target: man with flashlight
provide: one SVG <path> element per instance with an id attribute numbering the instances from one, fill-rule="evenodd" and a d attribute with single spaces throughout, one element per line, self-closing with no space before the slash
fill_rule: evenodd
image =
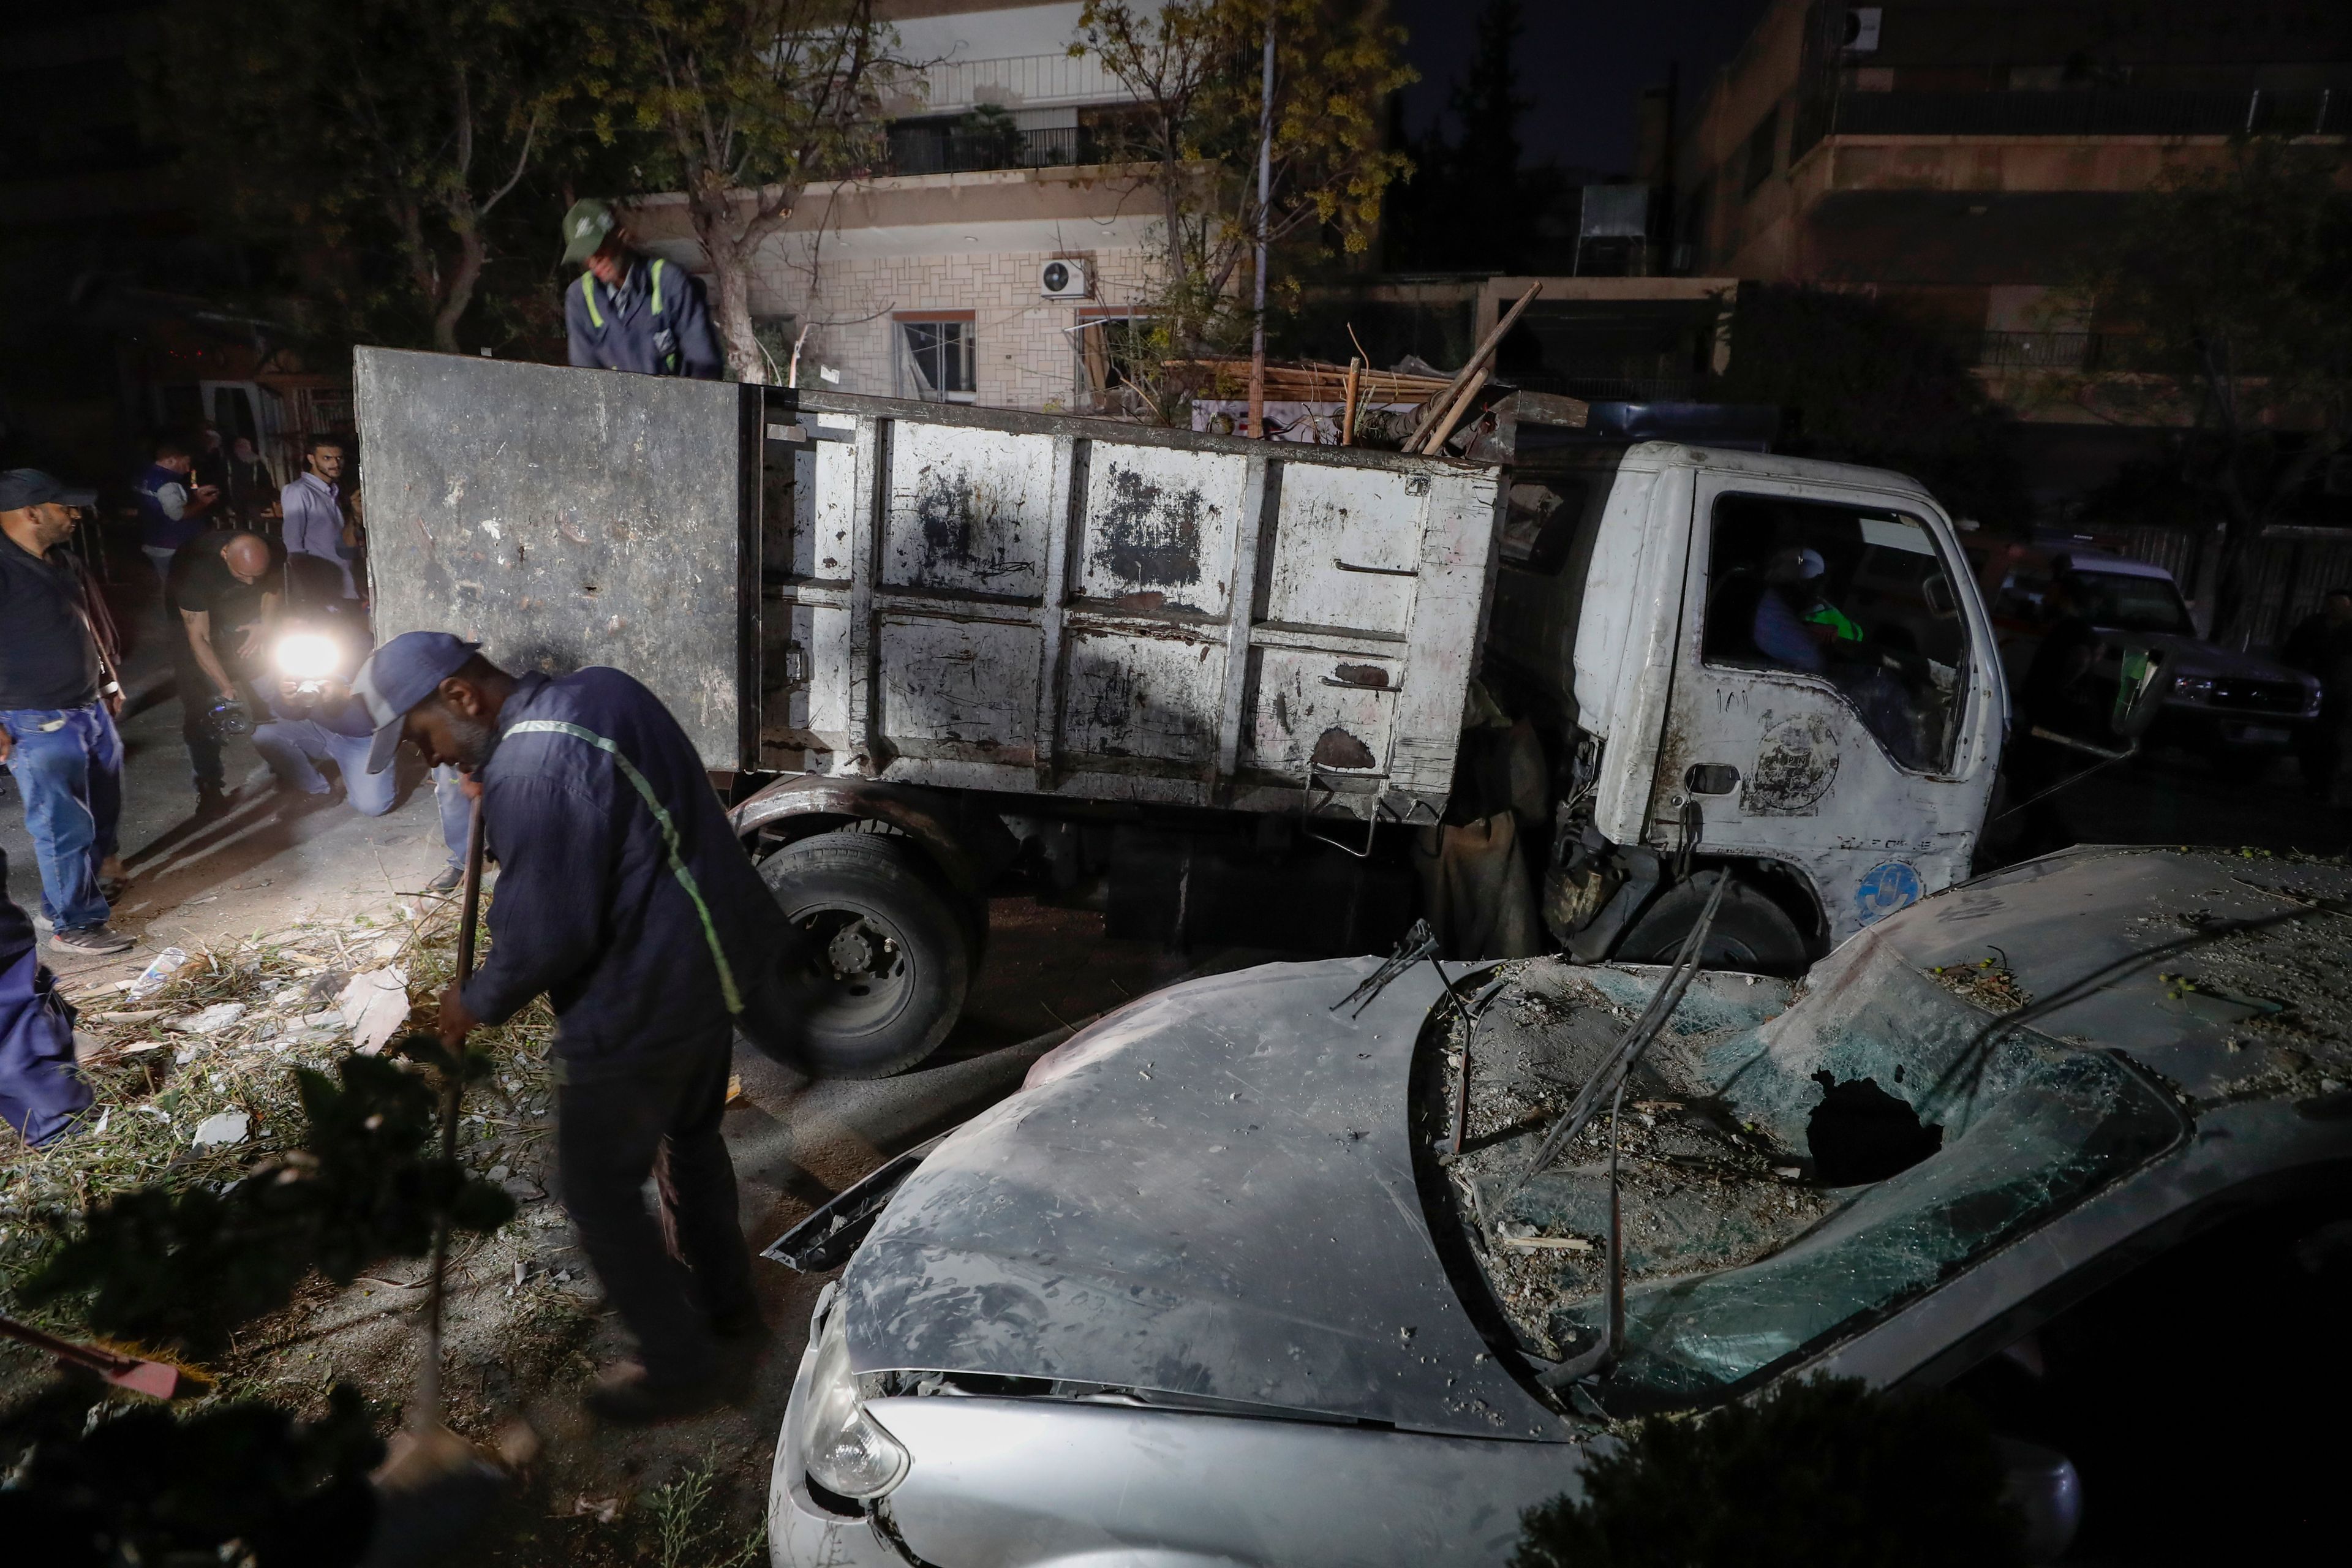
<path id="1" fill-rule="evenodd" d="M 331 761 L 340 772 L 350 805 L 364 816 L 382 816 L 397 805 L 397 780 L 392 770 L 370 773 L 367 764 L 375 727 L 348 682 L 367 651 L 356 643 L 349 622 L 330 616 L 321 626 L 299 623 L 278 633 L 269 653 L 276 670 L 266 700 L 271 717 L 254 730 L 251 742 L 284 789 L 312 796 L 328 795 L 333 788 L 318 765 Z M 448 893 L 462 879 L 469 811 L 459 776 L 454 766 L 434 769 L 434 790 L 447 862 L 425 890 Z"/>

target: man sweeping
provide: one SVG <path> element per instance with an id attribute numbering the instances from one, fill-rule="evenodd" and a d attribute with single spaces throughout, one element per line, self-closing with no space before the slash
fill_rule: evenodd
<path id="1" fill-rule="evenodd" d="M 656 697 L 625 672 L 594 667 L 564 676 L 507 673 L 448 633 L 408 632 L 376 649 L 353 682 L 376 727 L 369 772 L 383 771 L 405 738 L 432 763 L 460 766 L 481 794 L 488 847 L 500 866 L 487 959 L 468 981 L 442 994 L 441 1035 L 453 1046 L 478 1026 L 502 1022 L 544 994 L 558 1016 L 558 1180 L 562 1198 L 608 1298 L 640 1344 L 642 1362 L 611 1368 L 586 1403 L 602 1418 L 633 1425 L 689 1414 L 719 1404 L 727 1394 L 718 1341 L 760 1334 L 733 1172 L 720 1133 L 736 1018 L 773 973 L 789 924 L 738 842 L 688 738 Z M 641 1190 L 666 1151 L 668 1202 L 685 1268 L 671 1258 Z"/>

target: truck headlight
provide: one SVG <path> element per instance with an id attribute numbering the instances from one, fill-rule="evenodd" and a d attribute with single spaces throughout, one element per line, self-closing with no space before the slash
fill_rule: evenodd
<path id="1" fill-rule="evenodd" d="M 319 681 L 337 676 L 341 661 L 341 651 L 334 638 L 317 633 L 290 633 L 278 639 L 274 652 L 275 661 L 281 675 L 295 681 Z"/>
<path id="2" fill-rule="evenodd" d="M 907 1451 L 865 1410 L 846 1349 L 844 1310 L 836 1305 L 822 1335 L 814 1363 L 801 1435 L 803 1461 L 810 1477 L 830 1491 L 853 1499 L 873 1499 L 890 1491 L 904 1477 L 910 1462 Z"/>

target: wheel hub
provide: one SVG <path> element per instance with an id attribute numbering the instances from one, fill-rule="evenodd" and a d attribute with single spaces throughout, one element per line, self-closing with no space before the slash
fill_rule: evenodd
<path id="1" fill-rule="evenodd" d="M 854 921 L 839 928 L 826 946 L 826 961 L 836 980 L 866 976 L 887 968 L 895 944 L 861 921 Z"/>

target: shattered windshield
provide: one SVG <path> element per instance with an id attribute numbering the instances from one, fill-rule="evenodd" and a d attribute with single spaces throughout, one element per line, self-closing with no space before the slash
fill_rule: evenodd
<path id="1" fill-rule="evenodd" d="M 1784 981 L 1703 973 L 1628 1083 L 1619 1150 L 1626 1280 L 1626 1356 L 1589 1386 L 1611 1415 L 1709 1404 L 1786 1361 L 1857 1330 L 2172 1144 L 2181 1125 L 2167 1100 L 2118 1058 L 2021 1032 L 1987 1048 L 1970 1047 L 1990 1016 L 1867 940 L 1819 964 L 1801 1002 Z M 1610 1191 L 1606 1110 L 1541 1173 L 1523 1181 L 1538 1143 L 1643 1005 L 1662 971 L 1582 968 L 1548 958 L 1517 965 L 1510 986 L 1480 1016 L 1471 1048 L 1465 1152 L 1440 1158 L 1432 1179 L 1508 1331 L 1537 1369 L 1585 1352 L 1604 1334 Z M 1416 1083 L 1416 1110 L 1425 1136 L 1450 1150 L 1462 1075 L 1459 1020 Z"/>

